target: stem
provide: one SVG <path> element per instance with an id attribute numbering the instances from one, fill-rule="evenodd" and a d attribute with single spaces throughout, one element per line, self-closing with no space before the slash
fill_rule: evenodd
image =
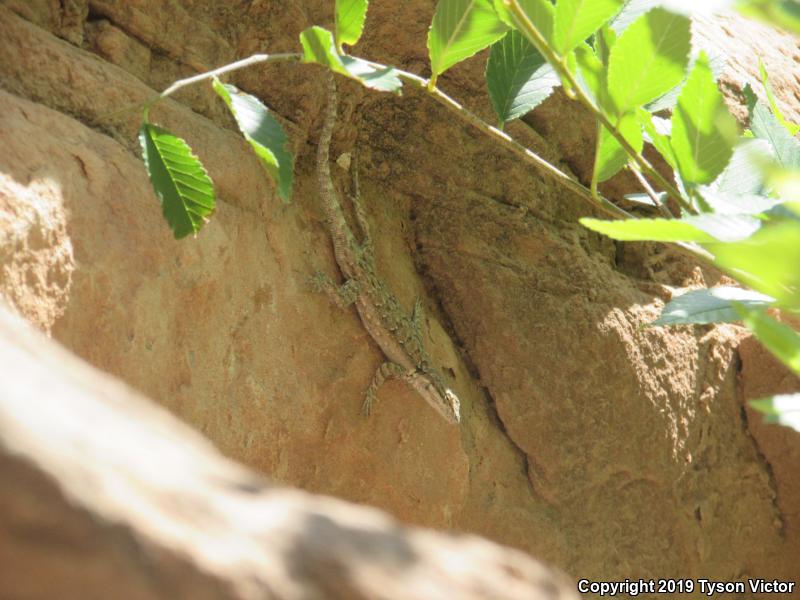
<path id="1" fill-rule="evenodd" d="M 541 173 L 560 185 L 565 187 L 615 219 L 635 219 L 633 215 L 616 205 L 600 194 L 593 195 L 592 191 L 574 178 L 548 162 L 501 130 L 488 124 L 438 88 L 431 86 L 430 80 L 398 68 L 394 68 L 398 76 L 426 93 L 445 107 L 454 111 L 463 120 L 492 138 L 536 168 Z M 689 242 L 675 242 L 674 245 L 678 250 L 694 259 L 700 259 L 714 267 L 714 256 L 699 245 Z M 365 61 L 376 67 L 386 67 L 371 61 Z"/>
<path id="2" fill-rule="evenodd" d="M 589 98 L 565 65 L 563 60 L 554 52 L 547 41 L 532 22 L 520 5 L 518 0 L 505 0 L 505 3 L 517 21 L 523 33 L 559 74 L 562 81 L 568 82 L 572 93 L 595 117 L 613 136 L 617 141 L 642 170 L 648 174 L 680 205 L 687 211 L 692 212 L 691 208 L 684 200 L 677 189 L 665 178 L 639 153 L 630 144 L 605 115 Z"/>
<path id="3" fill-rule="evenodd" d="M 280 54 L 256 54 L 246 58 L 200 74 L 176 81 L 163 91 L 157 94 L 145 101 L 148 106 L 155 102 L 171 95 L 179 90 L 192 84 L 259 63 L 286 61 L 296 61 L 301 59 L 302 55 L 298 53 L 284 53 Z"/>
<path id="4" fill-rule="evenodd" d="M 442 105 L 453 111 L 466 122 L 488 135 L 535 167 L 539 172 L 572 191 L 601 209 L 607 214 L 615 218 L 634 218 L 631 214 L 617 206 L 603 196 L 598 196 L 596 203 L 590 190 L 573 177 L 565 173 L 539 156 L 535 153 L 515 140 L 505 132 L 496 127 L 491 126 L 438 88 L 430 86 L 430 81 L 412 73 L 396 69 L 399 77 L 425 92 Z"/>
<path id="5" fill-rule="evenodd" d="M 652 200 L 654 204 L 665 217 L 670 218 L 675 217 L 670 212 L 666 206 L 662 203 L 657 194 L 641 172 L 637 169 L 631 167 L 631 170 L 641 186 Z"/>
<path id="6" fill-rule="evenodd" d="M 143 101 L 129 105 L 111 113 L 104 114 L 99 117 L 100 121 L 106 120 L 131 110 L 142 108 L 144 115 L 144 121 L 148 120 L 149 110 L 154 103 L 173 94 L 177 91 L 194 83 L 208 79 L 255 64 L 267 62 L 294 61 L 302 59 L 302 55 L 297 53 L 284 53 L 282 54 L 257 54 L 249 57 L 200 74 L 176 81 L 163 91 L 150 96 Z"/>

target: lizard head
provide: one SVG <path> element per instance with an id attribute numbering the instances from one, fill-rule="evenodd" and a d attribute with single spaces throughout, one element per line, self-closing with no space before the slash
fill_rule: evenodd
<path id="1" fill-rule="evenodd" d="M 451 424 L 458 424 L 460 421 L 460 402 L 455 393 L 444 385 L 444 383 L 438 375 L 434 373 L 426 373 L 418 371 L 410 377 L 410 382 L 413 388 L 439 413 Z"/>

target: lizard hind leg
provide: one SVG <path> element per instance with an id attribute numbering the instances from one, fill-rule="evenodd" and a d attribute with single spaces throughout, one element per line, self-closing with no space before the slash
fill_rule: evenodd
<path id="1" fill-rule="evenodd" d="M 377 400 L 377 393 L 379 388 L 386 380 L 394 377 L 401 378 L 407 376 L 407 371 L 400 365 L 396 363 L 387 361 L 381 364 L 377 370 L 370 384 L 365 393 L 365 399 L 362 408 L 362 412 L 368 417 L 371 413 L 373 405 Z"/>
<path id="2" fill-rule="evenodd" d="M 347 280 L 343 285 L 338 286 L 332 281 L 328 275 L 321 271 L 317 271 L 311 279 L 311 287 L 317 292 L 323 292 L 327 294 L 332 303 L 341 308 L 345 308 L 353 304 L 358 297 L 361 291 L 361 287 L 357 281 L 353 279 Z"/>

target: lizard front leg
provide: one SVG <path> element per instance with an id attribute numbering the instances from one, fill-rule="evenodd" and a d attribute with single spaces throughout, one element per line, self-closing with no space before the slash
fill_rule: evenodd
<path id="1" fill-rule="evenodd" d="M 315 292 L 325 292 L 333 303 L 341 308 L 346 308 L 355 302 L 361 292 L 361 286 L 357 280 L 350 279 L 340 286 L 338 286 L 332 281 L 328 275 L 321 271 L 318 271 L 311 280 L 311 285 Z"/>
<path id="2" fill-rule="evenodd" d="M 363 413 L 368 416 L 371 412 L 373 403 L 377 400 L 377 392 L 380 387 L 387 379 L 395 377 L 402 378 L 407 375 L 407 371 L 400 365 L 396 363 L 387 361 L 381 364 L 376 372 L 370 385 L 365 393 L 365 400 L 362 407 Z"/>

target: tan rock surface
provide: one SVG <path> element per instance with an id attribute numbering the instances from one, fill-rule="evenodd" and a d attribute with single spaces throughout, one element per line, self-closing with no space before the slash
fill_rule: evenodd
<path id="1" fill-rule="evenodd" d="M 737 328 L 640 329 L 675 287 L 716 282 L 716 277 L 656 246 L 617 246 L 582 229 L 575 220 L 589 209 L 414 92 L 400 99 L 370 94 L 345 84 L 343 119 L 334 139 L 334 154 L 360 148 L 362 190 L 379 253 L 379 269 L 406 307 L 422 296 L 426 308 L 428 345 L 464 402 L 461 428 L 448 427 L 399 382 L 384 386 L 376 415 L 366 422 L 357 415 L 363 389 L 382 358 L 352 311 L 340 311 L 309 290 L 307 279 L 317 268 L 335 274 L 310 175 L 323 93 L 316 68 L 287 65 L 239 73 L 234 80 L 285 117 L 298 158 L 295 203 L 285 207 L 205 89 L 180 96 L 196 113 L 170 100 L 155 110 L 155 119 L 188 139 L 215 179 L 221 202 L 211 224 L 194 240 L 175 243 L 164 226 L 135 150 L 136 113 L 108 115 L 142 99 L 195 64 L 225 60 L 207 45 L 219 35 L 236 55 L 297 49 L 297 35 L 306 25 L 331 23 L 331 2 L 225 4 L 193 1 L 191 11 L 178 12 L 179 3 L 148 0 L 137 9 L 148 17 L 175 14 L 173 35 L 142 38 L 141 18 L 114 2 L 92 2 L 104 20 L 87 23 L 85 44 L 115 67 L 0 8 L 0 84 L 2 91 L 0 170 L 7 178 L 0 198 L 22 198 L 3 223 L 48 213 L 51 239 L 37 257 L 34 243 L 0 235 L 2 256 L 10 256 L 0 290 L 22 313 L 89 361 L 145 392 L 210 437 L 223 452 L 286 483 L 383 507 L 404 521 L 476 532 L 534 553 L 580 577 L 800 577 L 797 526 L 784 516 L 800 506 L 775 471 L 747 430 L 737 378 Z M 373 1 L 361 54 L 425 73 L 425 34 L 433 3 Z M 579 115 L 555 97 L 529 120 L 548 140 L 523 124 L 511 133 L 550 158 L 578 168 L 592 148 Z M 479 60 L 455 67 L 440 84 L 490 120 Z M 200 31 L 191 55 L 176 63 L 173 42 Z M 734 37 L 750 25 L 737 20 L 718 35 Z M 26 284 L 26 268 L 50 284 Z M 58 33 L 43 17 L 35 22 Z"/>
<path id="2" fill-rule="evenodd" d="M 473 536 L 453 536 L 402 526 L 379 511 L 268 484 L 256 475 L 221 457 L 205 439 L 154 404 L 73 356 L 0 308 L 0 478 L 0 597 L 10 600 L 39 598 L 80 599 L 212 598 L 283 599 L 467 599 L 549 600 L 578 598 L 569 579 L 522 554 Z"/>

